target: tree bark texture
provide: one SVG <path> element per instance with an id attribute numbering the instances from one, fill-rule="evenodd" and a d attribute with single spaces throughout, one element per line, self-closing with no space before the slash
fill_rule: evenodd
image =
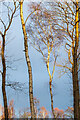
<path id="1" fill-rule="evenodd" d="M 73 91 L 74 105 L 74 119 L 78 118 L 77 119 L 79 120 L 79 86 L 78 73 L 78 63 L 77 52 L 79 45 L 79 33 L 78 28 L 79 30 L 78 16 L 79 15 L 78 10 L 78 1 L 76 0 L 76 9 L 75 22 L 75 42 L 73 50 L 74 51 L 73 54 L 73 60 L 72 71 L 73 85 Z"/>
<path id="2" fill-rule="evenodd" d="M 2 92 L 3 96 L 4 110 L 5 120 L 8 120 L 8 110 L 7 99 L 5 86 L 6 78 L 6 65 L 4 53 L 5 49 L 5 36 L 3 34 L 2 39 L 3 39 L 2 50 L 2 57 L 1 55 L 2 59 L 2 64 L 3 68 L 2 77 Z"/>
<path id="3" fill-rule="evenodd" d="M 50 91 L 51 101 L 51 105 L 52 113 L 55 119 L 55 117 L 53 105 L 53 99 L 52 86 L 52 80 L 50 78 L 49 85 Z"/>
<path id="4" fill-rule="evenodd" d="M 27 36 L 25 25 L 24 19 L 23 16 L 23 2 L 20 2 L 20 15 L 22 27 L 23 32 L 24 36 L 24 40 L 25 54 L 26 60 L 28 68 L 29 78 L 29 91 L 30 103 L 31 117 L 31 118 L 35 118 L 34 106 L 33 95 L 33 85 L 32 74 L 32 70 L 30 61 L 28 53 L 28 49 Z"/>

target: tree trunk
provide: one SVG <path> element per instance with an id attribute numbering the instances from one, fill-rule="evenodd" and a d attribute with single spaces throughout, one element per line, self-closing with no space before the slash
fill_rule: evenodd
<path id="1" fill-rule="evenodd" d="M 5 49 L 5 36 L 3 34 L 2 38 L 3 38 L 2 51 L 2 64 L 3 68 L 2 77 L 2 92 L 3 96 L 4 110 L 5 120 L 8 120 L 8 110 L 7 99 L 5 86 L 6 78 L 6 66 L 4 53 Z"/>
<path id="2" fill-rule="evenodd" d="M 73 90 L 74 104 L 74 119 L 79 118 L 79 83 L 78 78 L 77 65 L 77 59 L 75 53 L 74 56 L 74 60 L 73 65 L 74 65 L 72 69 L 73 69 L 72 75 L 73 79 Z"/>
<path id="3" fill-rule="evenodd" d="M 79 8 L 79 12 L 78 13 L 79 13 L 78 19 L 79 19 L 79 48 L 80 48 L 80 2 L 78 2 L 78 8 Z M 79 86 L 79 119 L 80 119 L 80 86 Z M 78 73 L 78 78 L 80 83 L 80 77 L 79 77 L 79 74 L 80 72 Z M 80 67 L 80 64 L 79 67 Z M 79 53 L 80 54 L 80 53 Z M 79 55 L 80 56 L 80 55 Z M 80 59 L 80 58 L 79 58 Z M 80 69 L 80 68 L 79 68 Z"/>
<path id="4" fill-rule="evenodd" d="M 50 77 L 49 85 L 50 91 L 51 101 L 51 105 L 52 113 L 55 119 L 55 117 L 53 105 L 53 99 L 52 86 L 52 81 Z"/>
<path id="5" fill-rule="evenodd" d="M 78 28 L 79 30 L 78 16 L 79 15 L 78 10 L 78 1 L 76 0 L 76 9 L 75 22 L 76 26 L 75 24 L 75 44 L 73 50 L 74 51 L 73 54 L 73 60 L 72 71 L 73 85 L 73 90 L 74 104 L 74 119 L 77 119 L 75 118 L 79 119 L 79 86 L 78 73 L 78 65 L 77 61 L 78 61 L 77 55 L 77 51 L 79 46 L 79 33 Z"/>
<path id="6" fill-rule="evenodd" d="M 23 2 L 20 2 L 20 13 L 22 28 L 24 36 L 24 41 L 25 51 L 25 55 L 28 68 L 29 78 L 29 91 L 30 103 L 31 117 L 34 118 L 35 118 L 34 106 L 33 95 L 33 85 L 32 74 L 32 70 L 30 61 L 28 53 L 28 49 L 27 36 L 25 25 L 23 15 Z"/>

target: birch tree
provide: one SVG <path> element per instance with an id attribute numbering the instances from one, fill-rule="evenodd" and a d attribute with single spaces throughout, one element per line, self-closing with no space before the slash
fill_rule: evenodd
<path id="1" fill-rule="evenodd" d="M 35 118 L 34 104 L 33 97 L 33 84 L 32 73 L 32 69 L 30 60 L 28 51 L 28 47 L 27 36 L 25 24 L 28 18 L 27 16 L 27 18 L 25 22 L 24 23 L 23 10 L 23 1 L 25 0 L 22 0 L 18 3 L 20 3 L 20 15 L 22 27 L 24 38 L 24 44 L 25 52 L 25 56 L 28 68 L 29 78 L 29 91 L 30 103 L 31 117 L 32 119 Z"/>
<path id="2" fill-rule="evenodd" d="M 55 119 L 54 108 L 53 94 L 52 89 L 52 83 L 54 76 L 55 68 L 57 57 L 58 56 L 57 53 L 56 49 L 54 48 L 58 47 L 61 42 L 61 38 L 57 38 L 58 34 L 58 32 L 57 34 L 55 30 L 54 32 L 53 26 L 54 22 L 51 17 L 51 13 L 54 14 L 50 11 L 46 11 L 46 7 L 45 9 L 43 9 L 43 5 L 45 4 L 41 5 L 40 10 L 35 12 L 31 17 L 30 21 L 31 21 L 29 25 L 27 25 L 27 27 L 28 39 L 30 43 L 33 47 L 35 49 L 40 53 L 41 53 L 41 54 L 43 58 L 43 60 L 45 63 L 49 77 L 49 85 L 50 93 L 51 101 L 51 105 L 52 113 Z M 33 4 L 32 3 L 31 8 L 36 9 L 37 4 L 35 4 L 37 3 Z"/>
<path id="3" fill-rule="evenodd" d="M 79 48 L 79 5 L 78 0 L 75 1 L 75 2 L 71 0 L 70 2 L 57 2 L 56 9 L 56 11 L 59 17 L 56 19 L 58 19 L 57 23 L 55 27 L 55 31 L 56 30 L 58 29 L 64 37 L 66 41 L 65 44 L 65 49 L 68 55 L 68 60 L 71 67 L 67 66 L 66 64 L 62 65 L 58 65 L 58 66 L 63 67 L 69 70 L 72 74 L 73 90 L 73 100 L 74 106 L 73 104 L 74 108 L 74 116 L 75 120 L 77 118 L 79 119 L 80 118 L 79 113 L 79 81 L 78 77 L 79 65 L 79 58 L 78 60 L 79 56 L 78 50 Z"/>
<path id="4" fill-rule="evenodd" d="M 43 20 L 45 15 L 43 15 L 43 19 L 40 18 L 39 13 L 36 14 L 36 18 L 35 21 L 33 17 L 33 19 L 36 24 L 35 24 L 37 31 L 32 29 L 27 32 L 31 31 L 30 32 L 30 34 L 33 35 L 33 39 L 32 45 L 38 47 L 37 51 L 38 51 L 42 54 L 45 61 L 46 61 L 45 56 L 42 51 L 43 49 L 41 49 L 42 42 L 44 42 L 44 45 L 50 47 L 48 43 L 48 41 L 49 37 L 44 38 L 43 35 L 44 33 L 44 36 L 48 35 L 49 36 L 48 32 L 44 31 L 46 30 L 49 31 L 53 33 L 53 30 L 57 32 L 58 38 L 64 40 L 65 45 L 65 49 L 68 55 L 68 60 L 67 65 L 65 62 L 64 65 L 57 65 L 64 68 L 65 70 L 65 68 L 71 72 L 72 74 L 73 88 L 73 92 L 74 110 L 74 118 L 78 118 L 79 120 L 79 82 L 78 75 L 80 70 L 79 69 L 79 55 L 80 53 L 78 52 L 79 48 L 79 22 L 80 20 L 79 7 L 80 9 L 78 0 L 75 1 L 75 2 L 71 0 L 69 3 L 69 1 L 61 2 L 55 2 L 55 6 L 53 1 L 48 8 L 52 7 L 52 12 L 50 12 L 49 16 L 46 18 L 49 18 L 48 23 L 51 23 L 51 20 L 54 21 L 54 24 L 50 25 L 52 27 L 44 27 L 48 25 L 47 24 L 45 21 L 45 26 Z M 49 75 L 50 77 L 49 64 L 49 56 L 51 52 L 49 48 L 48 48 L 47 52 L 48 50 L 47 63 L 48 61 L 47 67 Z M 43 8 L 46 10 L 45 14 L 47 15 L 49 13 L 49 9 Z M 30 28 L 32 28 L 31 24 L 29 27 Z M 46 38 L 47 42 L 46 44 L 45 40 Z M 68 66 L 68 62 L 69 64 L 71 66 Z M 36 40 L 35 38 L 34 36 L 36 36 Z M 51 31 L 50 28 L 52 28 L 52 29 Z M 45 48 L 46 50 L 46 47 L 44 47 Z M 40 30 L 41 28 L 41 32 Z M 37 27 L 38 26 L 40 27 Z"/>

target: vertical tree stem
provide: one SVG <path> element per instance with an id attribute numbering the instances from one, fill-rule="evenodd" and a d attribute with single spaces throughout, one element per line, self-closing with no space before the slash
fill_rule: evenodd
<path id="1" fill-rule="evenodd" d="M 3 34 L 2 39 L 3 39 L 2 50 L 2 57 L 1 55 L 2 59 L 2 64 L 3 68 L 2 77 L 2 92 L 3 96 L 4 110 L 5 120 L 8 120 L 8 111 L 7 98 L 6 93 L 5 84 L 6 80 L 5 82 L 6 78 L 6 66 L 4 53 L 5 49 L 5 36 Z"/>
<path id="2" fill-rule="evenodd" d="M 28 49 L 27 36 L 25 25 L 23 15 L 23 1 L 21 1 L 20 4 L 20 15 L 22 27 L 23 32 L 24 36 L 24 40 L 25 54 L 26 60 L 28 68 L 29 78 L 29 91 L 30 103 L 31 117 L 31 118 L 35 118 L 34 106 L 33 95 L 33 85 L 32 74 L 32 70 L 30 61 L 28 53 Z"/>

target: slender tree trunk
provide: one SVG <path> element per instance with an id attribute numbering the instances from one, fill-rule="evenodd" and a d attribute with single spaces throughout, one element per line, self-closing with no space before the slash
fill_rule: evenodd
<path id="1" fill-rule="evenodd" d="M 52 81 L 50 77 L 49 85 L 50 91 L 51 101 L 51 105 L 52 113 L 55 119 L 55 117 L 53 105 L 53 99 L 52 86 Z"/>
<path id="2" fill-rule="evenodd" d="M 77 56 L 75 55 L 74 54 L 74 60 L 73 65 L 74 63 L 72 75 L 73 79 L 73 90 L 74 104 L 74 119 L 79 118 L 79 83 L 78 78 L 77 65 L 77 60 L 76 59 L 78 58 L 75 58 Z"/>
<path id="3" fill-rule="evenodd" d="M 77 60 L 78 60 L 77 56 L 77 52 L 79 44 L 79 34 L 78 27 L 79 29 L 78 16 L 78 1 L 76 0 L 76 10 L 75 23 L 76 23 L 75 30 L 75 44 L 73 50 L 74 51 L 73 54 L 73 62 L 72 71 L 73 85 L 73 90 L 74 104 L 74 119 L 78 118 L 77 119 L 79 120 L 79 86 L 78 73 L 78 65 Z"/>
<path id="4" fill-rule="evenodd" d="M 6 66 L 4 53 L 5 49 L 5 36 L 3 34 L 2 38 L 3 38 L 2 51 L 2 64 L 3 68 L 2 77 L 2 90 L 3 98 L 4 108 L 5 120 L 8 120 L 8 110 L 7 99 L 5 86 L 6 78 Z"/>
<path id="5" fill-rule="evenodd" d="M 27 36 L 25 25 L 23 15 L 23 2 L 20 2 L 20 14 L 22 26 L 24 36 L 24 40 L 25 54 L 26 60 L 28 68 L 29 78 L 29 91 L 30 103 L 31 117 L 34 118 L 35 118 L 34 106 L 33 95 L 33 85 L 32 74 L 32 70 L 30 61 L 28 53 L 28 49 Z"/>
<path id="6" fill-rule="evenodd" d="M 79 17 L 78 15 L 79 21 L 79 49 L 80 47 L 80 2 L 78 5 L 79 10 L 78 14 L 79 12 Z M 80 118 L 80 85 L 79 87 L 79 120 Z M 80 83 L 80 79 L 78 75 L 78 77 Z M 80 67 L 80 65 L 78 66 Z M 79 73 L 78 74 L 79 76 Z M 79 69 L 80 69 L 80 68 L 79 68 Z"/>

